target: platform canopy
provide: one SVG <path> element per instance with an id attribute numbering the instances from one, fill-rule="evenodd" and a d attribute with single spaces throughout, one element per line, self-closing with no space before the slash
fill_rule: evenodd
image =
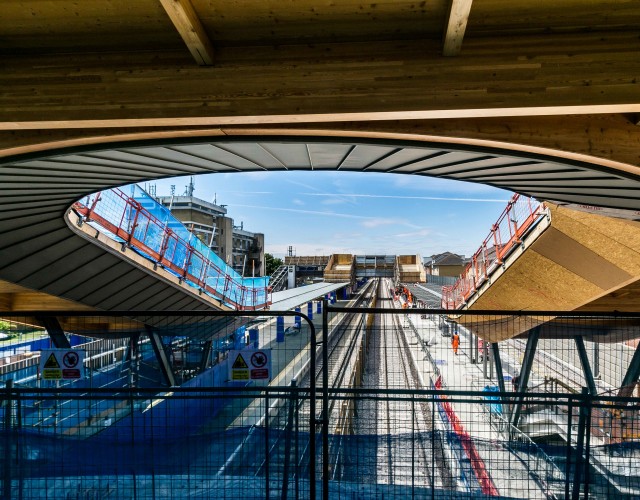
<path id="1" fill-rule="evenodd" d="M 269 309 L 272 311 L 285 311 L 290 310 L 322 297 L 327 294 L 338 290 L 350 285 L 350 283 L 332 283 L 322 282 L 274 293 L 272 295 L 272 304 Z M 307 311 L 300 311 L 304 313 Z"/>

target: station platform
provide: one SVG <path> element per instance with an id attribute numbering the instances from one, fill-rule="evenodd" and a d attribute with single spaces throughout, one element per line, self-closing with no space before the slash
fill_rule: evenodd
<path id="1" fill-rule="evenodd" d="M 500 496 L 520 496 L 525 491 L 528 498 L 548 498 L 547 487 L 538 485 L 532 478 L 526 460 L 519 460 L 516 451 L 505 445 L 505 436 L 494 419 L 498 419 L 488 410 L 488 405 L 480 400 L 474 401 L 464 397 L 449 398 L 439 404 L 439 425 L 452 435 L 457 435 L 462 446 L 451 445 L 453 452 L 459 454 L 458 461 L 463 464 L 467 461 L 471 462 L 474 474 L 467 470 L 467 481 L 481 480 L 484 470 Z M 425 387 L 445 390 L 482 391 L 485 386 L 495 386 L 496 382 L 485 378 L 482 363 L 473 363 L 463 338 L 456 355 L 452 347 L 447 325 L 441 326 L 437 316 L 432 317 L 409 313 L 405 316 L 404 327 L 411 352 Z M 549 460 L 549 474 L 559 482 L 564 481 L 564 474 Z M 505 372 L 505 379 L 510 380 L 512 375 Z M 507 390 L 511 390 L 511 384 L 507 381 Z"/>

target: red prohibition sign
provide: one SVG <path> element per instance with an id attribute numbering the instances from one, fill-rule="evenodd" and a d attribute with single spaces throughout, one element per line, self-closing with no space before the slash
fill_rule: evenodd
<path id="1" fill-rule="evenodd" d="M 70 351 L 72 352 L 67 352 L 63 357 L 63 362 L 65 366 L 69 368 L 73 368 L 78 364 L 79 358 L 78 354 L 76 352 Z"/>
<path id="2" fill-rule="evenodd" d="M 258 368 L 260 368 L 264 367 L 267 363 L 267 357 L 264 352 L 259 351 L 254 353 L 251 357 L 251 361 L 252 365 Z"/>

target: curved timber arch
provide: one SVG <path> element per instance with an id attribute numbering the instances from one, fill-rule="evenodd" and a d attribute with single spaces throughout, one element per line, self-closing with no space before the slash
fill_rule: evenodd
<path id="1" fill-rule="evenodd" d="M 487 184 L 547 200 L 636 210 L 640 208 L 640 170 L 633 166 L 534 147 L 509 145 L 490 141 L 454 139 L 431 136 L 335 131 L 271 130 L 267 131 L 237 130 L 234 136 L 224 134 L 232 131 L 213 130 L 152 133 L 110 137 L 107 142 L 89 138 L 14 149 L 0 161 L 0 184 L 3 188 L 0 204 L 0 279 L 4 283 L 3 310 L 37 309 L 37 305 L 19 301 L 31 290 L 101 310 L 128 309 L 192 309 L 216 307 L 195 292 L 161 277 L 143 266 L 121 259 L 116 252 L 90 242 L 68 227 L 65 216 L 71 204 L 86 194 L 115 186 L 161 178 L 219 172 L 281 171 L 292 170 L 338 170 L 406 174 L 438 177 Z"/>

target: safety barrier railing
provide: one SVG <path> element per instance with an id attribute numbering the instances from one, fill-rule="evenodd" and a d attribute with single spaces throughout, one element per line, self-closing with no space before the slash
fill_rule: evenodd
<path id="1" fill-rule="evenodd" d="M 125 189 L 131 189 L 130 195 L 117 188 L 96 193 L 88 196 L 74 204 L 73 208 L 79 217 L 79 223 L 85 222 L 96 225 L 123 245 L 134 249 L 187 283 L 233 307 L 238 310 L 255 310 L 267 308 L 269 303 L 268 277 L 243 278 L 192 233 L 164 207 L 158 203 L 138 186 L 133 185 Z"/>
<path id="2" fill-rule="evenodd" d="M 460 277 L 455 284 L 443 287 L 442 302 L 442 309 L 456 309 L 462 306 L 478 289 L 485 282 L 496 267 L 502 265 L 507 255 L 515 248 L 522 243 L 522 238 L 544 215 L 544 205 L 535 199 L 522 196 L 516 193 L 508 203 L 506 207 L 479 248 L 471 258 Z"/>
<path id="3" fill-rule="evenodd" d="M 366 314 L 367 337 L 360 352 L 365 353 L 361 384 L 329 385 L 329 329 L 323 328 L 321 345 L 312 320 L 299 313 L 268 311 L 181 311 L 45 312 L 51 325 L 55 318 L 62 331 L 85 336 L 127 338 L 127 355 L 113 355 L 111 365 L 85 363 L 84 379 L 60 380 L 40 374 L 37 385 L 24 384 L 24 374 L 17 371 L 0 390 L 0 489 L 5 499 L 56 498 L 339 498 L 473 498 L 483 496 L 506 498 L 639 498 L 640 474 L 637 464 L 640 453 L 640 398 L 616 396 L 627 385 L 636 388 L 640 349 L 598 350 L 598 394 L 585 389 L 578 393 L 541 376 L 549 370 L 557 370 L 581 385 L 591 385 L 585 368 L 582 375 L 572 370 L 573 342 L 546 343 L 530 351 L 531 378 L 518 390 L 494 390 L 518 369 L 516 345 L 504 340 L 492 353 L 496 369 L 484 374 L 473 357 L 472 336 L 463 334 L 460 355 L 452 355 L 446 330 L 437 322 L 446 310 L 406 310 L 332 306 L 324 303 L 322 325 L 330 324 L 336 315 Z M 580 314 L 557 311 L 532 311 L 518 315 L 564 319 L 556 326 L 578 325 L 582 333 L 597 325 L 600 341 L 607 329 L 629 339 L 640 339 L 640 314 Z M 272 385 L 261 379 L 234 378 L 239 351 L 250 354 L 258 347 L 239 333 L 232 318 L 251 325 L 260 322 L 260 350 L 270 350 Z M 294 336 L 278 341 L 277 324 L 263 319 L 282 315 L 305 320 L 305 328 Z M 202 348 L 190 367 L 170 354 L 177 342 Z M 174 374 L 199 367 L 195 377 L 175 385 L 161 384 L 160 365 Z M 42 310 L 18 313 L 2 312 L 0 318 L 25 323 L 43 314 Z M 87 351 L 84 361 L 113 353 L 111 338 Z M 459 315 L 478 325 L 496 312 L 460 311 Z M 223 355 L 228 338 L 245 339 Z M 380 320 L 384 318 L 413 319 L 416 324 Z M 522 405 L 521 417 L 515 422 L 513 408 Z M 352 346 L 351 337 L 340 342 L 342 347 Z M 594 353 L 592 342 L 587 339 L 586 352 Z M 306 353 L 308 370 L 299 354 Z M 78 344 L 72 351 L 88 349 Z M 600 393 L 609 384 L 613 390 Z"/>

